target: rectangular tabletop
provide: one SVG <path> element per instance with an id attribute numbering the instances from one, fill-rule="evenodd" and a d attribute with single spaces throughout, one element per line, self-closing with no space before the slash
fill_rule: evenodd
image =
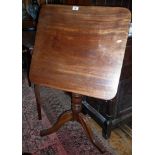
<path id="1" fill-rule="evenodd" d="M 131 16 L 129 11 L 125 8 L 113 7 L 82 6 L 74 9 L 73 6 L 61 5 L 44 5 L 41 9 L 38 23 L 35 43 L 30 72 L 30 77 L 31 81 L 37 84 L 81 94 L 94 97 L 108 100 L 113 98 L 116 94 L 120 76 L 124 56 L 130 20 Z"/>

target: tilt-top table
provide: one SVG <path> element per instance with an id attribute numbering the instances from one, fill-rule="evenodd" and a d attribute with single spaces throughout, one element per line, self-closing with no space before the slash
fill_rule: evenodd
<path id="1" fill-rule="evenodd" d="M 34 84 L 39 85 L 46 86 L 70 92 L 72 92 L 72 110 L 63 113 L 53 127 L 41 131 L 40 135 L 43 136 L 50 134 L 56 131 L 67 121 L 76 120 L 81 124 L 91 141 L 101 150 L 103 150 L 95 138 L 89 125 L 89 122 L 86 116 L 81 113 L 82 95 L 84 95 L 107 100 L 112 99 L 116 94 L 124 56 L 130 20 L 131 16 L 129 11 L 125 8 L 113 7 L 78 6 L 57 5 L 44 5 L 41 9 L 38 23 L 35 43 L 30 70 L 30 79 Z"/>

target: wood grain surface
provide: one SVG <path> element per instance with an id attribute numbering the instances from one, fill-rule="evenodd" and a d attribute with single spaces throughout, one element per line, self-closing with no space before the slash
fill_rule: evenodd
<path id="1" fill-rule="evenodd" d="M 128 32 L 129 24 L 131 16 L 129 10 L 124 8 L 114 7 L 81 6 L 79 6 L 79 10 L 77 11 L 72 10 L 72 6 L 62 5 L 44 5 L 41 9 L 38 23 L 35 43 L 30 72 L 30 78 L 32 82 L 42 85 L 85 95 L 108 100 L 113 98 L 116 94 L 120 76 L 124 56 Z"/>

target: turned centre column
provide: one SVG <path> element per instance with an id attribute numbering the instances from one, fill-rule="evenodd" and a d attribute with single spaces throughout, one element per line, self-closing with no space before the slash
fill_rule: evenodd
<path id="1" fill-rule="evenodd" d="M 72 109 L 73 116 L 73 120 L 78 120 L 78 114 L 81 112 L 82 108 L 82 95 L 74 93 L 72 93 L 71 107 Z"/>

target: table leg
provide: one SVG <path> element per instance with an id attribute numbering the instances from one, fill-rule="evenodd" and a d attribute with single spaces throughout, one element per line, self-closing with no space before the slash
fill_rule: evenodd
<path id="1" fill-rule="evenodd" d="M 84 114 L 80 113 L 79 116 L 78 122 L 81 124 L 84 129 L 86 134 L 92 143 L 97 147 L 100 152 L 104 153 L 104 151 L 102 151 L 103 145 L 102 147 L 102 143 L 99 143 L 101 142 L 97 139 L 98 138 L 94 136 L 96 135 L 94 135 L 92 130 L 89 124 L 89 120 L 88 119 Z"/>
<path id="2" fill-rule="evenodd" d="M 61 115 L 60 116 L 57 121 L 52 127 L 41 131 L 40 134 L 42 136 L 48 135 L 53 133 L 57 131 L 63 124 L 69 121 L 73 120 L 73 118 L 72 111 L 67 111 L 65 112 Z"/>
<path id="3" fill-rule="evenodd" d="M 38 119 L 41 120 L 42 119 L 41 112 L 41 105 L 40 92 L 39 85 L 34 84 L 34 89 L 36 100 L 37 105 Z"/>

